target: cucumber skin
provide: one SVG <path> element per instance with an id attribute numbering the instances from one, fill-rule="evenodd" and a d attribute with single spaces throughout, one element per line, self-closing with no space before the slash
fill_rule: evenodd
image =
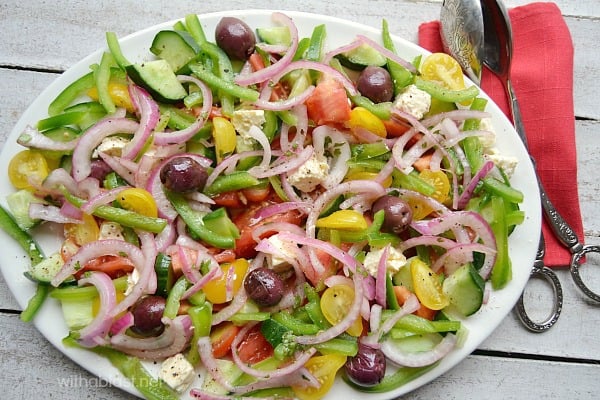
<path id="1" fill-rule="evenodd" d="M 152 96 L 160 102 L 169 103 L 176 103 L 182 101 L 187 96 L 187 92 L 177 78 L 167 61 L 163 60 L 156 60 L 138 64 L 133 64 L 126 67 L 126 72 L 133 82 L 147 90 Z"/>
<path id="2" fill-rule="evenodd" d="M 186 32 L 181 31 L 163 30 L 156 34 L 149 50 L 158 57 L 168 62 L 171 67 L 176 74 L 183 73 L 186 66 L 189 62 L 195 59 L 200 49 L 191 36 Z"/>
<path id="3" fill-rule="evenodd" d="M 450 307 L 465 316 L 470 316 L 479 310 L 483 302 L 485 286 L 485 282 L 473 265 L 469 263 L 461 267 L 445 280 L 443 286 L 444 293 L 450 298 Z"/>

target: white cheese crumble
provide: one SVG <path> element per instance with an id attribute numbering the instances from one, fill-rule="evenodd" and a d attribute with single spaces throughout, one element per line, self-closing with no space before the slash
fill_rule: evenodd
<path id="1" fill-rule="evenodd" d="M 111 136 L 102 140 L 100 144 L 94 151 L 91 158 L 98 158 L 100 152 L 113 156 L 121 156 L 122 151 L 129 142 L 131 142 L 127 139 L 119 136 Z"/>
<path id="2" fill-rule="evenodd" d="M 120 224 L 114 222 L 108 221 L 103 221 L 100 226 L 99 235 L 98 239 L 101 240 L 106 239 L 110 239 L 125 240 L 123 234 L 123 230 Z"/>
<path id="3" fill-rule="evenodd" d="M 280 257 L 276 255 L 271 255 L 271 266 L 274 268 L 288 264 L 285 257 L 291 259 L 295 259 L 295 254 L 292 249 L 291 251 L 288 247 L 290 244 L 279 239 L 278 235 L 273 235 L 266 240 L 275 248 L 280 252 L 283 257 Z"/>
<path id="4" fill-rule="evenodd" d="M 329 165 L 326 158 L 322 155 L 321 155 L 315 153 L 301 166 L 298 169 L 288 176 L 288 181 L 291 185 L 304 192 L 311 192 L 320 184 L 324 182 L 329 173 Z"/>
<path id="5" fill-rule="evenodd" d="M 429 111 L 431 104 L 431 96 L 426 92 L 418 88 L 414 85 L 410 85 L 405 88 L 403 92 L 397 96 L 394 102 L 395 107 L 407 113 L 412 115 L 419 120 Z"/>
<path id="6" fill-rule="evenodd" d="M 162 364 L 159 374 L 159 378 L 165 382 L 170 387 L 179 393 L 182 393 L 191 385 L 195 378 L 195 373 L 194 368 L 181 353 L 176 354 L 176 355 L 166 359 Z"/>
<path id="7" fill-rule="evenodd" d="M 494 162 L 497 167 L 502 169 L 509 178 L 513 176 L 515 170 L 518 163 L 518 159 L 513 156 L 504 155 L 500 154 L 496 148 L 492 148 L 487 150 L 485 157 Z"/>
<path id="8" fill-rule="evenodd" d="M 400 252 L 391 246 L 389 249 L 388 256 L 386 262 L 386 268 L 388 273 L 394 273 L 399 271 L 403 267 L 407 264 L 406 257 Z M 379 262 L 383 254 L 384 249 L 377 249 L 371 251 L 367 253 L 365 259 L 363 263 L 364 267 L 371 276 L 376 277 L 378 269 Z"/>
<path id="9" fill-rule="evenodd" d="M 260 130 L 266 121 L 264 110 L 247 110 L 243 109 L 241 110 L 235 110 L 231 118 L 231 121 L 238 135 L 237 140 L 237 146 L 236 148 L 238 152 L 243 151 L 251 150 L 255 142 L 253 138 L 248 134 L 253 126 L 258 127 Z"/>

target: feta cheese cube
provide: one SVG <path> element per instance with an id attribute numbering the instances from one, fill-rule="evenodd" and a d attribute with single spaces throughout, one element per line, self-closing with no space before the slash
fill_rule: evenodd
<path id="1" fill-rule="evenodd" d="M 94 151 L 92 155 L 93 158 L 98 158 L 100 152 L 113 156 L 121 156 L 122 152 L 126 145 L 130 142 L 128 139 L 118 136 L 111 136 L 102 140 L 100 144 Z"/>
<path id="2" fill-rule="evenodd" d="M 407 264 L 406 257 L 401 252 L 390 246 L 386 263 L 386 268 L 388 273 L 392 274 L 399 271 L 404 266 Z M 373 277 L 377 276 L 379 262 L 383 254 L 384 249 L 376 249 L 367 253 L 363 264 L 368 273 Z"/>
<path id="3" fill-rule="evenodd" d="M 266 122 L 264 110 L 249 110 L 243 109 L 234 111 L 231 121 L 236 131 L 239 135 L 237 139 L 238 151 L 251 150 L 254 144 L 254 139 L 249 134 L 251 127 L 255 126 L 261 129 L 265 122 Z"/>
<path id="4" fill-rule="evenodd" d="M 120 224 L 114 222 L 108 221 L 103 221 L 100 226 L 99 235 L 98 239 L 101 240 L 106 239 L 110 239 L 125 240 L 123 234 L 123 230 Z"/>
<path id="5" fill-rule="evenodd" d="M 275 255 L 271 255 L 271 266 L 276 269 L 278 267 L 289 264 L 287 263 L 286 258 L 294 259 L 295 255 L 294 251 L 288 248 L 290 244 L 279 239 L 280 238 L 277 235 L 271 236 L 267 239 L 274 248 L 281 253 L 281 256 Z"/>
<path id="6" fill-rule="evenodd" d="M 326 158 L 322 155 L 314 153 L 302 166 L 301 165 L 298 169 L 288 176 L 288 182 L 293 186 L 304 192 L 311 192 L 320 184 L 324 182 L 328 175 L 329 171 L 329 165 Z"/>
<path id="7" fill-rule="evenodd" d="M 491 122 L 491 118 L 482 118 L 480 121 L 480 130 L 489 132 L 491 135 L 483 135 L 479 136 L 481 142 L 484 149 L 488 149 L 492 148 L 495 144 L 496 140 L 496 134 Z"/>
<path id="8" fill-rule="evenodd" d="M 159 378 L 165 382 L 170 387 L 179 393 L 182 393 L 191 385 L 195 378 L 195 373 L 194 368 L 181 353 L 179 353 L 163 361 L 159 374 Z"/>
<path id="9" fill-rule="evenodd" d="M 496 148 L 488 149 L 488 153 L 484 156 L 494 162 L 497 167 L 502 169 L 506 175 L 510 178 L 514 173 L 516 167 L 518 163 L 518 159 L 514 156 L 504 155 L 500 154 Z"/>
<path id="10" fill-rule="evenodd" d="M 431 104 L 431 96 L 426 92 L 418 88 L 414 85 L 410 85 L 405 88 L 403 92 L 397 96 L 394 102 L 395 107 L 411 115 L 420 120 L 429 111 Z"/>

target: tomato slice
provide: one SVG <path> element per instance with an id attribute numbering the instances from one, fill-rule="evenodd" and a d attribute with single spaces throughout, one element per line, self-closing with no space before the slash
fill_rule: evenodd
<path id="1" fill-rule="evenodd" d="M 212 346 L 212 353 L 215 358 L 221 358 L 228 354 L 231 348 L 233 342 L 240 329 L 240 328 L 230 322 L 224 322 L 212 330 L 210 334 L 210 338 Z"/>
<path id="2" fill-rule="evenodd" d="M 317 125 L 330 124 L 342 124 L 350 119 L 351 110 L 348 98 L 345 89 L 339 82 L 332 79 L 325 79 L 318 83 L 318 84 L 313 92 L 306 102 L 307 110 L 309 118 L 314 121 Z"/>
<path id="3" fill-rule="evenodd" d="M 274 351 L 273 347 L 266 339 L 260 330 L 260 325 L 257 325 L 249 331 L 244 339 L 240 343 L 237 348 L 240 359 L 245 363 L 250 364 L 254 364 L 272 356 Z"/>
<path id="4" fill-rule="evenodd" d="M 424 59 L 420 69 L 422 77 L 427 80 L 436 82 L 446 88 L 453 90 L 461 90 L 465 88 L 464 78 L 462 70 L 457 61 L 446 53 L 433 53 Z"/>
<path id="5" fill-rule="evenodd" d="M 333 325 L 338 324 L 347 314 L 354 300 L 355 293 L 353 288 L 343 284 L 328 287 L 322 294 L 320 304 L 324 317 Z M 360 336 L 363 330 L 362 318 L 359 317 L 346 332 L 351 335 L 356 337 Z"/>
<path id="6" fill-rule="evenodd" d="M 228 296 L 227 289 L 227 284 L 229 280 L 232 280 L 232 293 L 229 295 L 234 295 L 241 287 L 249 265 L 248 260 L 240 258 L 231 263 L 225 263 L 221 265 L 222 274 L 221 278 L 209 281 L 203 288 L 207 300 L 214 304 L 221 304 L 231 300 Z"/>
<path id="7" fill-rule="evenodd" d="M 346 362 L 346 356 L 335 354 L 327 354 L 329 355 L 315 356 L 308 360 L 304 367 L 321 383 L 319 388 L 310 387 L 292 386 L 292 388 L 297 397 L 302 400 L 318 400 L 323 398 L 330 390 L 334 382 L 337 372 Z"/>
<path id="8" fill-rule="evenodd" d="M 410 267 L 414 291 L 419 301 L 426 307 L 433 310 L 439 310 L 449 305 L 449 298 L 444 294 L 439 276 L 431 270 L 431 268 L 424 262 L 418 258 L 416 258 L 411 262 Z"/>
<path id="9" fill-rule="evenodd" d="M 9 180 L 14 187 L 18 189 L 32 189 L 34 185 L 40 185 L 49 173 L 49 169 L 47 161 L 43 155 L 39 152 L 34 150 L 23 150 L 15 155 L 9 162 L 8 171 Z"/>
<path id="10" fill-rule="evenodd" d="M 136 212 L 143 215 L 151 217 L 158 217 L 158 211 L 156 203 L 152 195 L 147 190 L 140 188 L 129 188 L 121 191 L 117 199 L 118 203 L 125 209 Z"/>
<path id="11" fill-rule="evenodd" d="M 133 271 L 135 265 L 128 258 L 119 256 L 110 255 L 106 255 L 91 260 L 84 265 L 84 267 L 77 271 L 75 274 L 76 279 L 78 279 L 87 271 L 100 271 L 105 273 L 113 279 L 123 276 L 128 273 Z"/>

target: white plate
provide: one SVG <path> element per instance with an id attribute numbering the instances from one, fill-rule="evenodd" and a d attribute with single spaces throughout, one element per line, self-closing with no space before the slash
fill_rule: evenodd
<path id="1" fill-rule="evenodd" d="M 427 373 L 392 392 L 377 394 L 359 393 L 339 380 L 326 398 L 365 399 L 387 399 L 400 396 L 431 381 L 459 363 L 490 335 L 512 309 L 527 282 L 536 251 L 540 232 L 541 218 L 539 195 L 533 168 L 528 155 L 509 121 L 491 100 L 488 109 L 493 116 L 493 125 L 497 135 L 497 146 L 502 153 L 517 157 L 519 162 L 511 183 L 525 194 L 525 200 L 521 207 L 526 216 L 524 223 L 516 228 L 509 241 L 511 258 L 513 263 L 513 279 L 505 289 L 491 293 L 488 303 L 477 313 L 463 322 L 470 332 L 462 347 L 453 351 L 434 368 Z M 61 339 L 68 334 L 59 305 L 53 299 L 49 299 L 35 319 L 35 326 L 53 345 L 81 366 L 103 380 L 134 394 L 138 394 L 131 384 L 105 359 L 86 351 L 62 347 Z M 46 111 L 49 104 L 62 89 L 79 77 L 88 72 L 90 64 L 99 62 L 103 48 L 83 59 L 63 74 L 44 90 L 25 112 L 12 131 L 1 153 L 0 160 L 0 171 L 6 171 L 9 161 L 14 154 L 22 149 L 15 141 L 27 124 L 35 124 L 38 120 L 47 116 Z M 329 49 L 348 43 L 359 33 L 380 41 L 379 29 L 331 17 L 305 13 L 285 11 L 298 26 L 300 37 L 309 37 L 315 25 L 325 23 L 327 30 L 327 45 Z M 0 253 L 0 268 L 9 287 L 21 307 L 25 307 L 36 287 L 22 275 L 28 268 L 27 259 L 21 249 L 4 232 L 0 232 L 3 249 Z M 170 21 L 132 34 L 121 40 L 122 51 L 131 62 L 138 62 L 152 58 L 149 48 L 155 33 L 162 29 L 170 29 L 176 21 Z M 271 10 L 244 10 L 214 13 L 199 16 L 206 33 L 211 40 L 216 25 L 223 16 L 236 16 L 242 18 L 253 28 L 273 25 L 270 18 Z M 394 37 L 398 54 L 408 60 L 427 52 L 416 45 L 400 38 Z M 39 241 L 47 254 L 59 248 L 58 233 L 47 230 L 40 233 Z M 5 205 L 5 196 L 14 190 L 4 173 L 0 176 L 0 201 Z"/>

